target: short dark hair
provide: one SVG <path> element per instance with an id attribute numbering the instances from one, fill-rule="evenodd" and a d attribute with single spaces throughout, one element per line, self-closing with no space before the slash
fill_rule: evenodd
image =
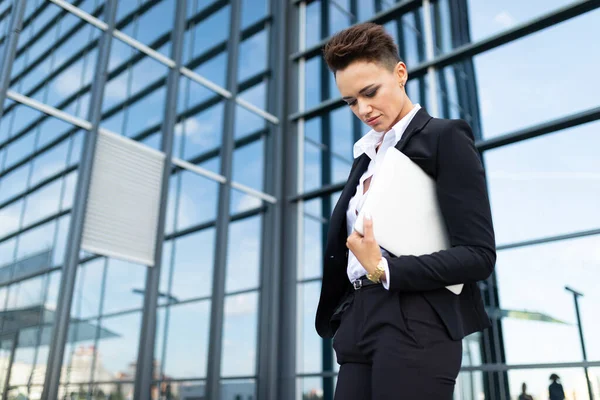
<path id="1" fill-rule="evenodd" d="M 355 61 L 360 61 L 377 62 L 386 67 L 392 71 L 397 63 L 401 61 L 398 52 L 398 48 L 393 39 L 385 30 L 383 26 L 373 23 L 361 23 L 341 31 L 332 36 L 325 46 L 323 51 L 325 60 L 329 68 L 335 75 L 338 70 L 342 70 Z"/>

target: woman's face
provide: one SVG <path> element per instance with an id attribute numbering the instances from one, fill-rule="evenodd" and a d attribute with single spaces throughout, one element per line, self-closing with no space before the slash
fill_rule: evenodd
<path id="1" fill-rule="evenodd" d="M 404 90 L 404 86 L 408 77 L 405 63 L 399 62 L 392 71 L 376 62 L 360 61 L 355 61 L 343 70 L 338 70 L 336 74 L 336 83 L 344 101 L 348 104 L 355 115 L 377 132 L 386 132 L 412 109 L 412 105 Z"/>

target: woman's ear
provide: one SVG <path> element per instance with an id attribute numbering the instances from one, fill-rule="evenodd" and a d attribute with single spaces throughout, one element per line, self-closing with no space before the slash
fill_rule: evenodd
<path id="1" fill-rule="evenodd" d="M 408 77 L 407 69 L 405 64 L 401 61 L 396 64 L 395 69 L 395 76 L 399 85 L 402 87 L 406 84 Z"/>

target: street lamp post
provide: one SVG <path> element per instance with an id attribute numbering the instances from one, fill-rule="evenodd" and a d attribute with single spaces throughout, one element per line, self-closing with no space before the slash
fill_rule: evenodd
<path id="1" fill-rule="evenodd" d="M 584 295 L 565 285 L 565 289 L 573 294 L 577 321 L 582 350 L 583 359 L 587 364 L 587 356 L 585 346 L 581 321 L 578 303 L 578 298 Z M 594 400 L 594 398 L 587 366 L 585 364 L 584 368 L 587 386 L 590 400 Z"/>

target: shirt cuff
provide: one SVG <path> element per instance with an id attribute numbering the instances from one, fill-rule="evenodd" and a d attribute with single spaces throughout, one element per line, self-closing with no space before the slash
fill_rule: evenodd
<path id="1" fill-rule="evenodd" d="M 390 272 L 388 264 L 388 260 L 384 257 L 382 257 L 381 262 L 383 269 L 384 267 L 385 272 L 385 276 L 386 278 L 384 282 L 382 279 L 382 284 L 385 289 L 389 291 L 390 285 L 390 281 L 391 277 L 390 276 Z"/>

